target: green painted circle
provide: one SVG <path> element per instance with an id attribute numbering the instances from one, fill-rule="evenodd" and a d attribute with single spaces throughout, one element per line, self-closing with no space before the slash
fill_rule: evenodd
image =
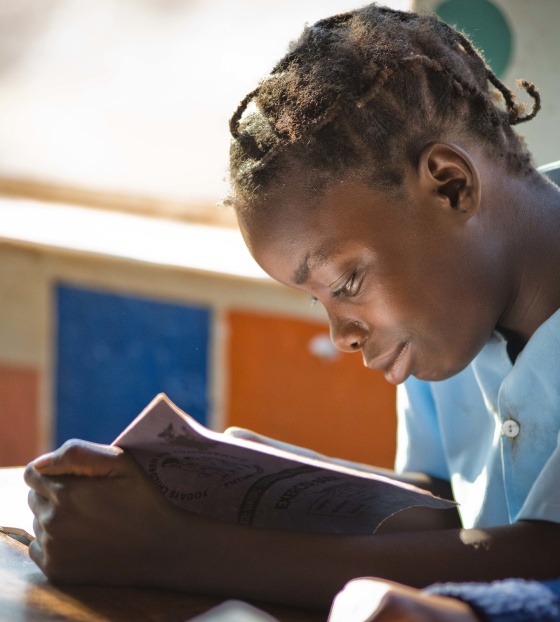
<path id="1" fill-rule="evenodd" d="M 508 66 L 511 57 L 513 42 L 513 35 L 504 15 L 498 7 L 488 0 L 447 0 L 436 7 L 436 12 L 442 20 L 467 34 L 478 49 L 482 51 L 487 62 L 498 77 L 502 77 Z"/>

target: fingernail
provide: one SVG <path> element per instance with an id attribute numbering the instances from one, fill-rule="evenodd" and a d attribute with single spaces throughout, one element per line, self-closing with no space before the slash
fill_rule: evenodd
<path id="1" fill-rule="evenodd" d="M 35 470 L 45 468 L 51 465 L 53 460 L 52 453 L 47 453 L 33 461 L 32 465 Z"/>

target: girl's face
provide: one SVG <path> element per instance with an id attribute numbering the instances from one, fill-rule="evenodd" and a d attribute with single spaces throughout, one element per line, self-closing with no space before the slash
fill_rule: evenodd
<path id="1" fill-rule="evenodd" d="M 253 215 L 244 219 L 240 228 L 254 258 L 271 277 L 287 285 L 305 291 L 324 305 L 329 317 L 333 343 L 343 351 L 361 351 L 366 366 L 383 370 L 388 381 L 397 384 L 411 375 L 428 380 L 442 380 L 465 368 L 483 346 L 493 330 L 503 309 L 504 286 L 497 277 L 495 244 L 488 245 L 478 215 L 468 217 L 458 210 L 441 208 L 441 203 L 417 188 L 405 198 L 391 198 L 362 184 L 348 182 L 339 184 L 312 205 L 293 189 L 266 210 L 266 215 Z"/>

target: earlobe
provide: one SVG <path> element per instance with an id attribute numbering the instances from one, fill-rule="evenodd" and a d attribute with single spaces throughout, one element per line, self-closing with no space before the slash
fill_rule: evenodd
<path id="1" fill-rule="evenodd" d="M 420 155 L 418 166 L 419 181 L 423 189 L 431 195 L 435 194 L 444 207 L 449 207 L 470 217 L 476 211 L 480 203 L 480 179 L 476 166 L 470 156 L 461 148 L 449 143 L 430 143 L 424 147 Z"/>

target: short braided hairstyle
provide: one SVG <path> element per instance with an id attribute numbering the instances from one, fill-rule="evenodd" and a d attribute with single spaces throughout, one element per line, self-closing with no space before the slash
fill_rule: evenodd
<path id="1" fill-rule="evenodd" d="M 521 173 L 532 170 L 531 158 L 522 138 L 510 127 L 534 117 L 540 108 L 540 97 L 533 84 L 523 81 L 518 83 L 533 99 L 532 111 L 525 115 L 525 106 L 516 103 L 514 95 L 494 74 L 467 38 L 434 15 L 398 11 L 372 4 L 363 8 L 322 20 L 307 28 L 266 78 L 243 99 L 230 121 L 232 140 L 230 158 L 232 193 L 229 201 L 239 212 L 255 207 L 295 171 L 304 171 L 308 189 L 314 193 L 321 192 L 333 180 L 349 176 L 358 177 L 375 188 L 395 191 L 402 182 L 405 162 L 413 162 L 421 148 L 428 142 L 452 136 L 478 138 L 493 156 L 502 159 L 508 170 Z"/>

